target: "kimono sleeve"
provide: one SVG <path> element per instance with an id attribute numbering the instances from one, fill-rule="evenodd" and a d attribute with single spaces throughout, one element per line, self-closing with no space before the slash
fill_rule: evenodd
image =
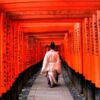
<path id="1" fill-rule="evenodd" d="M 59 74 L 61 74 L 61 62 L 60 57 L 58 51 L 57 53 L 57 57 L 56 68 Z"/>
<path id="2" fill-rule="evenodd" d="M 44 57 L 42 66 L 41 73 L 42 75 L 47 76 L 45 74 L 47 73 L 47 69 L 48 61 L 48 53 L 46 53 Z"/>

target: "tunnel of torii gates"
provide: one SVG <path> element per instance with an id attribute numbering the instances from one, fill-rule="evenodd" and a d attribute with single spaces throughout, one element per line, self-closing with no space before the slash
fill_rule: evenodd
<path id="1" fill-rule="evenodd" d="M 84 79 L 90 82 L 90 84 L 93 84 L 95 88 L 100 89 L 100 1 L 98 0 L 0 0 L 0 97 L 8 91 L 9 91 L 12 86 L 21 73 L 28 69 L 31 65 L 34 65 L 42 60 L 46 51 L 49 50 L 49 45 L 52 40 L 56 43 L 56 50 L 58 50 L 63 60 L 67 63 L 70 68 L 80 75 L 81 75 L 85 78 Z"/>

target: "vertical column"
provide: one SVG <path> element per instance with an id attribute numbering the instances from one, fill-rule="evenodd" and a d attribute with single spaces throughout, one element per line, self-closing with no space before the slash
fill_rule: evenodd
<path id="1" fill-rule="evenodd" d="M 9 51 L 9 59 L 8 57 L 9 61 L 10 73 L 10 80 L 9 78 L 10 83 L 10 87 L 11 87 L 13 83 L 12 79 L 13 81 L 13 76 L 15 72 L 14 71 L 13 69 L 14 65 L 14 47 L 13 49 L 14 44 L 13 35 L 14 37 L 13 30 L 13 24 L 12 21 L 9 22 L 10 26 L 9 33 L 10 31 L 9 38 L 9 48 L 10 46 Z"/>
<path id="2" fill-rule="evenodd" d="M 15 81 L 15 78 L 17 78 L 20 72 L 19 71 L 19 48 L 18 50 L 19 46 L 19 36 L 18 23 L 17 22 L 13 24 L 14 26 L 13 33 L 14 31 L 14 66 L 13 71 L 15 72 L 13 76 L 13 77 Z M 14 77 L 14 76 L 15 76 L 15 77 Z"/>
<path id="3" fill-rule="evenodd" d="M 9 30 L 8 32 L 9 27 L 7 23 L 6 15 L 3 13 L 1 13 L 0 18 L 0 26 L 1 30 L 0 31 L 0 43 L 1 41 L 0 48 L 0 76 L 1 80 L 0 78 L 1 83 L 0 81 L 1 87 L 0 86 L 2 94 L 6 92 L 7 92 L 7 91 L 9 88 L 9 65 L 8 60 L 9 62 L 8 55 L 9 57 L 8 53 L 10 53 L 8 51 L 9 47 L 8 42 L 8 38 Z"/>
<path id="4" fill-rule="evenodd" d="M 66 32 L 64 39 L 64 48 L 65 60 L 67 63 L 67 51 L 68 53 L 67 46 L 67 36 L 68 34 Z"/>
<path id="5" fill-rule="evenodd" d="M 69 31 L 68 38 L 68 64 L 71 68 L 71 61 L 72 63 L 71 58 L 71 44 L 72 46 L 71 42 L 72 44 L 71 39 L 72 35 Z M 70 42 L 70 46 L 69 44 Z"/>
<path id="6" fill-rule="evenodd" d="M 91 70 L 90 59 L 90 37 L 89 24 L 89 19 L 87 18 L 86 17 L 84 21 L 85 27 L 84 36 L 83 40 L 84 39 L 83 41 L 84 45 L 83 44 L 84 48 L 84 64 L 83 62 L 84 66 L 83 69 L 84 67 L 84 73 L 85 77 L 87 80 L 91 80 L 91 72 L 90 74 Z M 90 71 L 89 72 L 89 70 L 90 70 Z"/>
<path id="7" fill-rule="evenodd" d="M 2 28 L 3 30 L 2 23 L 2 14 L 0 13 L 0 98 L 2 95 L 2 84 L 1 83 L 3 82 L 2 79 L 2 69 L 3 71 L 2 66 L 2 48 L 1 50 L 2 46 L 2 34 L 3 36 Z"/>
<path id="8" fill-rule="evenodd" d="M 97 64 L 98 64 L 96 67 L 96 71 L 95 69 L 96 75 L 96 87 L 99 87 L 100 89 L 100 60 L 99 62 L 100 58 L 100 11 L 97 11 L 97 30 L 96 41 L 96 45 L 99 45 L 95 48 L 98 49 L 96 51 L 98 56 L 97 60 L 98 60 Z"/>
<path id="9" fill-rule="evenodd" d="M 78 71 L 81 75 L 82 71 L 82 51 L 81 44 L 82 46 L 81 39 L 81 27 L 80 23 L 76 23 L 74 29 L 75 27 L 74 38 L 74 47 L 75 57 L 74 61 L 75 59 L 75 67 L 77 73 Z"/>
<path id="10" fill-rule="evenodd" d="M 25 55 L 26 57 L 25 50 L 25 42 L 24 38 L 25 40 L 24 34 L 25 33 L 21 32 L 21 36 L 22 40 L 21 38 L 22 42 L 22 45 L 21 43 L 22 47 L 22 55 L 21 53 L 22 59 L 21 57 L 22 61 L 22 71 L 26 70 L 25 69 Z"/>
<path id="11" fill-rule="evenodd" d="M 33 45 L 33 61 L 34 65 L 36 61 L 35 56 L 36 58 L 36 42 L 34 38 Z"/>
<path id="12" fill-rule="evenodd" d="M 70 56 L 72 69 L 76 70 L 75 69 L 75 66 L 74 61 L 75 63 L 74 59 L 75 55 L 75 50 L 74 45 L 75 47 L 74 42 L 74 33 L 75 32 L 71 32 L 71 55 Z M 74 29 L 72 30 L 74 31 Z M 69 42 L 68 41 L 68 43 L 69 43 Z"/>
<path id="13" fill-rule="evenodd" d="M 86 29 L 87 26 L 86 26 L 88 22 L 88 18 L 85 18 L 82 23 L 82 27 L 83 25 L 82 29 L 83 35 L 82 33 L 83 39 L 83 76 L 86 77 L 86 55 L 85 57 L 86 51 L 86 31 L 87 27 Z"/>
<path id="14" fill-rule="evenodd" d="M 40 43 L 37 39 L 36 41 L 36 64 L 39 60 L 40 52 Z"/>
<path id="15" fill-rule="evenodd" d="M 90 36 L 90 57 L 91 71 L 91 82 L 94 83 L 94 46 L 93 33 L 93 24 L 92 19 L 93 18 L 89 17 L 89 22 Z"/>
<path id="16" fill-rule="evenodd" d="M 7 53 L 8 59 L 7 57 L 8 61 L 8 72 L 9 70 L 8 77 L 8 89 L 9 91 L 11 84 L 12 86 L 12 73 L 13 69 L 12 71 L 13 63 L 13 58 L 12 60 L 13 54 L 13 50 L 12 52 L 13 46 L 13 37 L 11 24 L 12 24 L 10 20 L 9 19 L 5 19 L 7 20 L 7 31 L 8 37 L 6 41 L 8 41 L 7 46 Z"/>
<path id="17" fill-rule="evenodd" d="M 29 48 L 30 60 L 30 67 L 33 63 L 34 59 L 34 37 L 33 36 L 29 36 Z"/>
<path id="18" fill-rule="evenodd" d="M 61 55 L 64 60 L 64 44 L 63 43 L 60 45 L 61 49 Z"/>
<path id="19" fill-rule="evenodd" d="M 76 61 L 77 60 L 76 53 L 76 37 L 77 33 L 76 24 L 74 26 L 74 31 L 72 35 L 73 39 L 73 56 L 74 54 L 73 59 L 73 64 L 74 62 L 73 67 L 76 72 L 78 72 Z"/>
<path id="20" fill-rule="evenodd" d="M 97 42 L 96 45 L 98 42 L 98 47 L 96 51 L 97 51 L 98 57 L 98 63 L 99 63 L 98 66 L 97 65 L 95 70 L 96 74 L 95 78 L 96 82 L 95 87 L 96 85 L 95 92 L 95 100 L 100 100 L 100 61 L 99 61 L 100 59 L 100 10 L 98 10 L 97 13 L 97 32 L 98 34 L 96 37 L 97 40 L 95 41 Z M 98 36 L 98 39 L 97 37 Z"/>
<path id="21" fill-rule="evenodd" d="M 22 64 L 23 59 L 22 61 L 23 58 L 22 51 L 23 40 L 22 42 L 23 38 L 23 33 L 21 31 L 20 27 L 18 27 L 18 33 L 19 37 L 18 42 L 19 40 L 18 45 L 18 58 L 19 70 L 20 73 L 24 71 L 23 66 L 23 62 Z"/>
<path id="22" fill-rule="evenodd" d="M 26 62 L 27 58 L 26 60 L 27 52 L 26 53 L 27 46 L 26 35 L 24 33 L 23 39 L 24 43 L 23 46 L 24 44 L 23 48 L 24 54 L 23 52 L 24 57 L 23 62 L 24 62 L 23 67 L 24 65 L 24 71 L 26 68 Z"/>
<path id="23" fill-rule="evenodd" d="M 76 51 L 77 53 L 77 48 L 76 50 L 77 46 L 77 25 L 75 23 L 74 27 L 73 40 L 73 48 L 74 52 L 72 53 L 74 53 L 74 57 L 73 60 L 74 66 L 73 67 L 76 72 L 78 72 L 77 63 L 77 59 L 78 61 L 77 57 L 76 53 L 77 55 Z"/>
<path id="24" fill-rule="evenodd" d="M 97 25 L 97 16 L 95 14 L 92 16 L 93 20 L 93 35 L 94 39 L 93 37 L 94 41 L 94 79 L 95 77 L 94 82 L 97 83 L 98 83 L 98 78 L 97 78 L 99 74 L 98 73 L 99 64 L 98 55 L 99 55 L 98 48 L 99 44 L 98 46 L 98 38 Z"/>
<path id="25" fill-rule="evenodd" d="M 26 55 L 25 60 L 26 58 L 26 70 L 28 68 L 29 64 L 29 50 L 28 52 L 29 48 L 29 44 L 28 46 L 29 39 L 28 35 L 25 35 L 26 45 Z"/>

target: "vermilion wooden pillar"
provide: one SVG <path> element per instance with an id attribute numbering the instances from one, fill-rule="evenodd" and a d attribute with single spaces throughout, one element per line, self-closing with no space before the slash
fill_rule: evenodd
<path id="1" fill-rule="evenodd" d="M 86 22 L 88 22 L 88 18 L 85 18 L 82 23 L 82 29 L 83 35 L 82 33 L 83 41 L 83 76 L 86 77 L 86 70 L 85 72 L 86 66 L 85 67 L 86 64 L 86 59 L 84 58 L 86 58 L 85 54 L 86 50 Z"/>
<path id="2" fill-rule="evenodd" d="M 100 100 L 100 10 L 98 10 L 97 13 L 97 26 L 98 40 L 98 54 L 99 58 L 98 56 L 99 66 L 97 66 L 95 70 L 96 70 L 96 82 L 95 87 L 96 85 L 95 94 L 96 94 L 95 97 L 96 100 Z"/>
<path id="3" fill-rule="evenodd" d="M 71 65 L 73 70 L 76 70 L 75 67 L 76 69 L 75 65 L 75 61 L 77 61 L 73 59 L 75 59 L 75 31 L 73 26 L 73 32 L 70 33 L 70 35 L 71 41 L 70 39 L 71 43 L 70 47 L 71 46 L 69 53 L 70 52 L 71 52 L 69 60 L 70 58 L 71 60 Z M 69 42 L 68 41 L 68 43 L 69 43 Z"/>
<path id="4" fill-rule="evenodd" d="M 33 58 L 32 57 L 33 60 L 33 64 L 36 64 L 36 41 L 34 37 L 33 42 L 33 52 L 32 50 Z"/>
<path id="5" fill-rule="evenodd" d="M 10 90 L 11 85 L 12 87 L 13 82 L 13 78 L 14 72 L 13 67 L 14 69 L 14 53 L 13 44 L 14 46 L 13 42 L 14 44 L 13 39 L 13 34 L 14 36 L 13 32 L 12 28 L 13 30 L 13 24 L 11 20 L 9 18 L 7 23 L 9 24 L 8 27 L 9 25 L 8 30 L 8 60 L 9 72 L 11 72 L 7 74 L 9 74 L 9 80 L 8 78 L 9 82 L 9 85 L 8 90 Z"/>
<path id="6" fill-rule="evenodd" d="M 28 45 L 27 47 L 28 42 L 27 35 L 24 34 L 24 68 L 25 66 L 24 70 L 26 70 L 27 66 L 27 59 L 25 58 L 29 58 L 27 56 L 27 51 Z"/>
<path id="7" fill-rule="evenodd" d="M 77 63 L 77 59 L 78 61 L 77 54 L 77 25 L 75 23 L 74 27 L 73 38 L 73 53 L 74 55 L 73 60 L 74 66 L 73 67 L 76 72 L 78 72 L 78 70 L 77 66 L 78 68 Z"/>
<path id="8" fill-rule="evenodd" d="M 40 60 L 42 60 L 42 56 L 43 48 L 41 42 L 40 43 L 40 51 L 41 49 L 40 54 Z"/>
<path id="9" fill-rule="evenodd" d="M 25 33 L 21 32 L 22 38 L 21 36 L 22 40 L 22 59 L 21 57 L 22 61 L 22 71 L 26 70 L 25 69 L 25 55 L 26 57 L 25 52 L 25 39 L 24 34 Z"/>
<path id="10" fill-rule="evenodd" d="M 63 59 L 64 59 L 64 45 L 63 42 L 60 46 L 61 52 L 60 53 Z"/>
<path id="11" fill-rule="evenodd" d="M 67 40 L 67 36 L 68 34 L 66 32 L 64 39 L 64 50 L 65 60 L 67 63 L 67 52 L 68 54 L 67 46 L 67 42 L 68 44 Z"/>
<path id="12" fill-rule="evenodd" d="M 38 50 L 38 40 L 36 40 L 36 46 L 35 44 L 36 49 L 35 53 L 36 53 L 35 57 L 36 55 L 36 64 L 38 61 L 38 52 L 37 54 Z"/>
<path id="13" fill-rule="evenodd" d="M 13 74 L 16 74 L 12 76 L 15 78 L 17 78 L 19 73 L 20 73 L 19 70 L 19 53 L 18 55 L 19 49 L 18 50 L 19 46 L 18 48 L 19 38 L 19 34 L 18 30 L 19 32 L 18 27 L 18 23 L 17 22 L 13 24 L 14 26 L 14 66 L 13 70 L 15 73 Z"/>
<path id="14" fill-rule="evenodd" d="M 99 42 L 97 42 L 98 44 L 97 48 L 98 46 L 97 50 L 98 48 L 97 54 L 98 52 L 98 64 L 99 62 L 98 66 L 95 67 L 97 67 L 96 70 L 96 87 L 100 88 L 100 11 L 97 11 L 97 30 L 98 36 L 97 34 L 98 38 L 96 36 L 97 40 L 95 40 Z"/>
<path id="15" fill-rule="evenodd" d="M 89 22 L 89 18 L 85 18 L 84 20 L 84 24 L 85 28 L 84 26 L 83 40 L 83 55 L 84 55 L 83 59 L 84 57 L 83 62 L 83 67 L 85 79 L 90 80 L 91 80 L 91 71 L 90 58 L 90 35 Z M 90 71 L 89 72 L 89 70 L 90 70 Z"/>
<path id="16" fill-rule="evenodd" d="M 36 58 L 37 64 L 39 62 L 40 58 L 39 58 L 41 50 L 40 49 L 40 43 L 37 39 L 36 44 L 36 55 L 37 53 Z"/>
<path id="17" fill-rule="evenodd" d="M 24 64 L 23 59 L 23 33 L 20 28 L 19 26 L 19 59 L 20 57 L 19 62 L 19 69 L 20 73 L 24 71 L 24 69 L 23 62 Z"/>
<path id="18" fill-rule="evenodd" d="M 2 52 L 2 48 L 1 50 L 2 46 L 3 45 L 0 45 L 0 97 L 2 94 L 2 54 L 1 56 Z M 0 32 L 1 36 L 0 34 L 0 44 L 3 44 L 2 43 L 2 34 L 3 36 L 2 29 L 3 29 L 2 24 L 2 13 L 0 13 L 0 30 L 1 28 Z"/>
<path id="19" fill-rule="evenodd" d="M 0 15 L 0 29 L 1 27 L 0 34 L 0 42 L 1 40 L 0 48 L 0 52 L 1 50 L 0 55 L 0 59 L 1 57 L 0 62 L 0 72 L 1 70 L 0 75 L 1 81 L 0 79 L 1 83 L 0 81 L 1 87 L 0 86 L 1 94 L 5 93 L 7 90 L 7 77 L 8 73 L 7 75 L 8 71 L 8 66 L 7 59 L 8 61 L 7 56 L 7 51 L 8 53 L 7 45 L 7 41 L 8 43 L 7 38 L 7 25 L 6 27 L 7 24 L 5 19 L 5 15 L 6 14 L 2 13 Z"/>
<path id="20" fill-rule="evenodd" d="M 72 36 L 70 32 L 69 31 L 68 38 L 68 44 L 67 42 L 68 46 L 68 64 L 71 68 L 72 67 L 71 64 L 72 60 L 71 57 L 72 59 L 71 54 L 71 48 L 72 44 L 71 37 Z M 69 45 L 70 42 L 71 45 Z"/>
<path id="21" fill-rule="evenodd" d="M 81 35 L 81 24 L 80 23 L 76 23 L 74 29 L 74 35 L 73 33 L 74 37 L 74 51 L 75 59 L 74 57 L 75 64 L 75 68 L 76 72 L 80 72 L 78 73 L 82 74 L 82 51 L 81 44 L 82 46 Z"/>
<path id="22" fill-rule="evenodd" d="M 45 47 L 45 52 L 49 51 L 49 47 L 50 48 L 47 44 Z"/>
<path id="23" fill-rule="evenodd" d="M 90 36 L 90 57 L 91 71 L 91 81 L 93 84 L 95 79 L 94 74 L 94 46 L 93 33 L 93 26 L 92 17 L 89 17 L 89 22 Z"/>
<path id="24" fill-rule="evenodd" d="M 99 73 L 98 68 L 100 67 L 99 64 L 99 59 L 98 61 L 99 54 L 99 50 L 98 45 L 99 47 L 98 41 L 98 37 L 97 24 L 97 16 L 95 14 L 92 16 L 93 20 L 93 33 L 94 47 L 94 72 L 93 70 L 95 79 L 94 81 L 96 85 L 97 84 L 100 83 L 98 81 L 98 77 Z"/>

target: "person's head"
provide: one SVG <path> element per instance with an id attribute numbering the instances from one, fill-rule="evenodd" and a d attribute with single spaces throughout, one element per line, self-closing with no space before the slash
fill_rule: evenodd
<path id="1" fill-rule="evenodd" d="M 55 43 L 53 42 L 51 42 L 50 47 L 51 49 L 55 49 Z"/>

